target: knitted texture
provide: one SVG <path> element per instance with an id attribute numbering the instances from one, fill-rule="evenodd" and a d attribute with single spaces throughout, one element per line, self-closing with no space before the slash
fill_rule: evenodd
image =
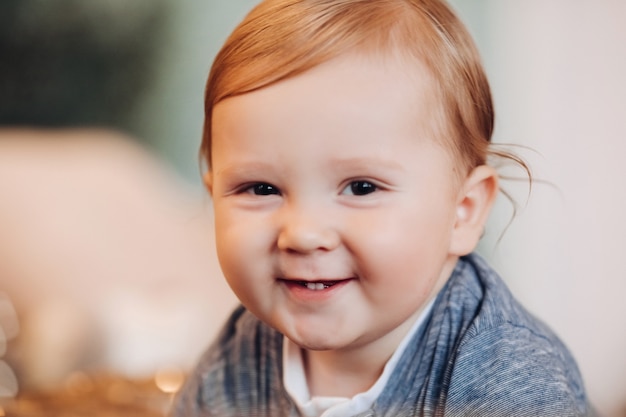
<path id="1" fill-rule="evenodd" d="M 430 316 L 416 333 L 403 354 L 386 387 L 370 409 L 358 417 L 451 416 L 478 416 L 482 417 L 511 416 L 519 417 L 586 416 L 593 414 L 585 393 L 581 377 L 576 364 L 566 347 L 548 327 L 525 310 L 514 298 L 498 275 L 475 253 L 460 259 L 448 281 L 437 297 Z M 175 402 L 172 413 L 173 417 L 297 417 L 300 413 L 282 385 L 282 335 L 259 320 L 240 306 L 232 315 L 215 342 L 204 355 Z"/>

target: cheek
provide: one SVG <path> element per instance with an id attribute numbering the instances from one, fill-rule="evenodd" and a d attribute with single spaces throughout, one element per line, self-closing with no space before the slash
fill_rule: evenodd
<path id="1" fill-rule="evenodd" d="M 236 211 L 217 208 L 215 212 L 215 231 L 217 255 L 224 274 L 231 287 L 237 287 L 252 279 L 261 262 L 263 253 L 270 244 L 269 232 L 262 227 L 263 222 L 251 221 L 249 216 L 242 215 Z"/>
<path id="2" fill-rule="evenodd" d="M 351 228 L 356 231 L 352 236 L 351 249 L 359 259 L 363 273 L 375 280 L 415 288 L 438 279 L 440 271 L 449 254 L 450 239 L 454 221 L 451 210 L 440 206 L 438 210 L 420 210 L 413 207 L 393 212 L 387 212 L 380 215 L 363 217 L 351 224 Z"/>
<path id="3" fill-rule="evenodd" d="M 217 242 L 216 246 L 219 263 L 224 277 L 227 283 L 233 292 L 242 303 L 250 309 L 256 310 L 258 294 L 260 293 L 258 286 L 261 282 L 258 278 L 262 269 L 258 257 L 250 247 L 249 242 L 245 239 L 240 239 L 238 235 L 231 230 L 223 230 L 216 233 Z"/>

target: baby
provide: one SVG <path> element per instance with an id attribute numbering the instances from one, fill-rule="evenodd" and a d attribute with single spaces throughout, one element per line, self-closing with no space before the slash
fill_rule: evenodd
<path id="1" fill-rule="evenodd" d="M 486 163 L 489 156 L 519 160 L 516 156 L 490 150 L 494 116 L 489 87 L 475 47 L 465 28 L 445 3 L 439 0 L 267 0 L 258 5 L 233 32 L 214 62 L 206 90 L 206 116 L 202 151 L 208 167 L 205 181 L 214 203 L 218 258 L 227 281 L 242 303 L 201 361 L 174 404 L 173 416 L 552 416 L 588 416 L 591 411 L 575 361 L 553 332 L 531 315 L 514 299 L 501 279 L 479 256 L 473 254 L 498 190 L 498 173 Z"/>

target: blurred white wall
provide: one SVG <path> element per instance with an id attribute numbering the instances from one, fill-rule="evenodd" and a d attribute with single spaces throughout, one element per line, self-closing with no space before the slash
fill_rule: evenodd
<path id="1" fill-rule="evenodd" d="M 577 358 L 593 401 L 605 415 L 615 415 L 626 406 L 626 306 L 622 299 L 626 291 L 626 276 L 621 259 L 626 246 L 626 165 L 622 160 L 626 150 L 626 2 L 618 0 L 580 1 L 562 0 L 488 0 L 480 3 L 486 14 L 483 18 L 486 43 L 483 48 L 497 106 L 497 141 L 522 144 L 537 152 L 521 151 L 529 160 L 537 179 L 552 182 L 551 186 L 536 183 L 527 207 L 513 223 L 498 246 L 495 242 L 510 214 L 508 205 L 503 201 L 495 213 L 483 250 L 494 262 L 514 291 L 527 307 L 550 324 L 570 347 Z M 514 190 L 517 199 L 524 203 L 526 190 L 523 186 L 503 183 L 504 187 Z"/>

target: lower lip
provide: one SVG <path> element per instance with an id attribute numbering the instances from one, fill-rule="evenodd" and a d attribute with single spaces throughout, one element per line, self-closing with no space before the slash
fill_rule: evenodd
<path id="1" fill-rule="evenodd" d="M 340 281 L 335 284 L 327 288 L 320 290 L 312 290 L 298 282 L 282 280 L 280 281 L 286 288 L 292 297 L 298 300 L 311 302 L 316 301 L 324 301 L 330 298 L 352 281 L 352 279 L 348 279 Z"/>

